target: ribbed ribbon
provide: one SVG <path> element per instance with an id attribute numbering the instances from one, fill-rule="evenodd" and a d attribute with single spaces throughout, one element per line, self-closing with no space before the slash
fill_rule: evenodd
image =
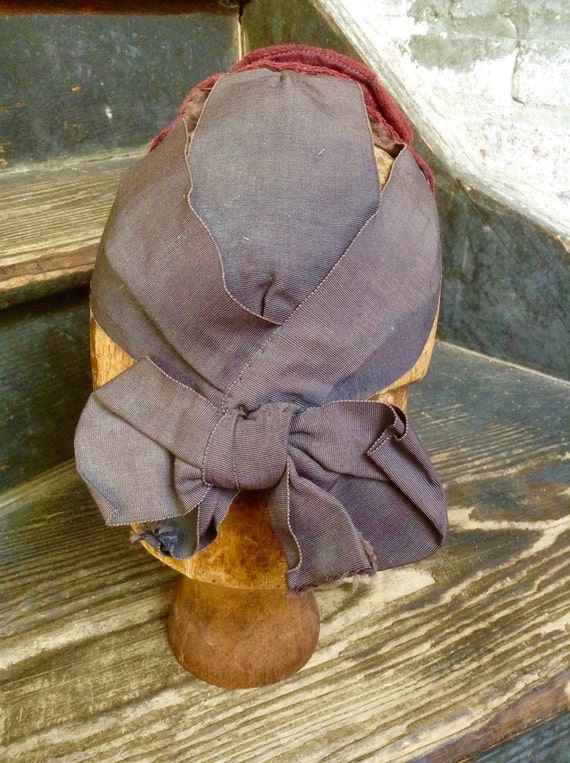
<path id="1" fill-rule="evenodd" d="M 91 395 L 76 433 L 77 464 L 108 524 L 137 524 L 139 535 L 163 553 L 185 559 L 212 542 L 238 491 L 267 490 L 271 524 L 287 559 L 289 588 L 294 590 L 355 574 L 401 565 L 423 558 L 440 547 L 446 528 L 446 508 L 440 481 L 401 410 L 365 398 L 389 386 L 414 366 L 427 340 L 437 311 L 441 274 L 437 212 L 430 186 L 406 142 L 409 132 L 369 73 L 328 51 L 273 49 L 267 68 L 256 59 L 243 70 L 217 79 L 207 99 L 187 100 L 181 118 L 123 179 L 102 240 L 92 281 L 91 308 L 99 327 L 137 363 Z M 380 189 L 373 142 L 379 136 L 394 158 L 389 181 Z"/>
<path id="2" fill-rule="evenodd" d="M 373 572 L 377 565 L 390 567 L 394 559 L 374 559 L 361 534 L 351 518 L 351 504 L 357 502 L 358 516 L 371 517 L 391 504 L 393 511 L 411 510 L 422 525 L 422 536 L 410 533 L 415 555 L 424 556 L 431 540 L 438 546 L 445 532 L 445 505 L 440 483 L 403 413 L 395 407 L 372 401 L 341 401 L 304 409 L 292 403 L 269 402 L 252 411 L 238 409 L 220 410 L 191 388 L 171 378 L 148 359 L 144 359 L 93 393 L 82 415 L 76 438 L 77 467 L 94 495 L 109 525 L 152 522 L 185 515 L 186 531 L 180 538 L 175 532 L 161 542 L 169 554 L 182 558 L 205 546 L 239 490 L 270 490 L 268 506 L 273 528 L 286 554 L 289 588 L 298 589 L 342 575 Z M 402 555 L 401 538 L 394 538 L 393 554 Z M 189 517 L 194 525 L 193 539 L 187 533 Z"/>

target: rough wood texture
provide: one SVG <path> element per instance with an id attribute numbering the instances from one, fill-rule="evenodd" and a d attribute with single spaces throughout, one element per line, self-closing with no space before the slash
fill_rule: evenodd
<path id="1" fill-rule="evenodd" d="M 244 493 L 234 500 L 216 538 L 215 542 L 189 559 L 179 560 L 164 556 L 144 542 L 145 549 L 162 562 L 184 575 L 204 582 L 237 589 L 284 590 L 287 566 L 282 549 L 271 527 L 267 507 L 267 493 L 262 491 L 254 493 Z"/>
<path id="2" fill-rule="evenodd" d="M 88 309 L 86 290 L 82 290 L 0 310 L 0 494 L 7 489 L 15 487 L 73 456 L 73 433 L 90 390 Z"/>
<path id="3" fill-rule="evenodd" d="M 128 530 L 106 528 L 70 463 L 4 496 L 0 504 L 0 608 L 3 730 L 0 760 L 31 762 L 169 763 L 191 759 L 197 763 L 353 762 L 466 761 L 568 709 L 568 656 L 570 649 L 568 466 L 565 444 L 569 429 L 568 384 L 439 344 L 426 379 L 412 391 L 411 415 L 444 480 L 450 506 L 451 532 L 443 551 L 416 565 L 381 573 L 369 584 L 318 592 L 322 620 L 320 647 L 301 672 L 279 685 L 243 692 L 223 690 L 194 679 L 178 665 L 166 643 L 165 614 L 174 573 L 128 542 Z M 561 763 L 562 757 L 522 757 L 523 763 Z M 521 763 L 520 757 L 493 759 Z"/>
<path id="4" fill-rule="evenodd" d="M 281 590 L 243 588 L 238 589 L 207 583 L 183 576 L 174 595 L 168 621 L 168 630 L 170 645 L 179 662 L 194 675 L 206 682 L 230 689 L 259 687 L 276 683 L 298 671 L 311 657 L 317 645 L 320 625 L 318 605 L 312 592 L 307 591 L 299 595 L 287 595 Z"/>
<path id="5" fill-rule="evenodd" d="M 8 14 L 35 14 L 39 13 L 68 14 L 72 13 L 129 15 L 140 14 L 185 14 L 199 12 L 203 12 L 227 15 L 236 15 L 238 8 L 238 3 L 224 2 L 217 0 L 161 0 L 159 4 L 154 0 L 94 0 L 90 2 L 83 0 L 0 0 L 0 12 Z"/>
<path id="6" fill-rule="evenodd" d="M 101 154 L 79 160 L 51 164 L 46 162 L 34 171 L 32 184 L 29 172 L 21 171 L 4 174 L 2 178 L 2 193 L 0 200 L 0 307 L 27 300 L 32 296 L 43 295 L 89 281 L 99 240 L 112 204 L 122 172 L 147 149 L 119 152 L 115 158 Z"/>

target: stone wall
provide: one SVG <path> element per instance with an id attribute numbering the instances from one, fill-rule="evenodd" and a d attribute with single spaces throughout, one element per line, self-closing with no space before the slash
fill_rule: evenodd
<path id="1" fill-rule="evenodd" d="M 507 205 L 550 230 L 565 236 L 570 236 L 570 34 L 570 4 L 565 0 L 377 0 L 319 0 L 321 6 L 337 23 L 369 65 L 376 70 L 413 122 L 424 140 L 445 165 L 451 175 L 467 185 Z"/>

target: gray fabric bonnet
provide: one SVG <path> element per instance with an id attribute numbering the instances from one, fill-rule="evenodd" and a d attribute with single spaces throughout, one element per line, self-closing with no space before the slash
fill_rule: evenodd
<path id="1" fill-rule="evenodd" d="M 437 214 L 431 187 L 413 152 L 384 125 L 372 120 L 359 81 L 326 68 L 321 62 L 313 68 L 290 64 L 245 66 L 193 91 L 178 119 L 138 164 L 124 175 L 99 250 L 92 286 L 91 307 L 98 325 L 137 363 L 91 394 L 76 434 L 76 462 L 108 525 L 139 524 L 139 536 L 164 553 L 183 559 L 212 542 L 234 496 L 241 490 L 267 490 L 270 520 L 287 560 L 289 589 L 297 590 L 354 574 L 367 574 L 422 558 L 440 546 L 446 531 L 446 509 L 441 485 L 405 414 L 396 407 L 366 400 L 413 368 L 426 342 L 437 312 L 441 277 Z M 387 184 L 381 189 L 373 147 L 383 138 L 395 158 Z"/>

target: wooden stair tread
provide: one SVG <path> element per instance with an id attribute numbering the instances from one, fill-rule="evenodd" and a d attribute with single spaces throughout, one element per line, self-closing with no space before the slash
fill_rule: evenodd
<path id="1" fill-rule="evenodd" d="M 0 308 L 38 296 L 42 296 L 88 282 L 91 274 L 99 241 L 115 195 L 120 174 L 148 149 L 144 148 L 119 151 L 112 156 L 107 152 L 59 162 L 47 162 L 33 166 L 33 172 L 17 171 L 3 175 L 0 202 L 0 217 L 3 221 L 0 227 Z"/>
<path id="2" fill-rule="evenodd" d="M 567 706 L 570 605 L 570 560 L 566 551 L 570 534 L 564 455 L 568 426 L 568 383 L 438 343 L 429 374 L 411 393 L 410 414 L 444 481 L 449 500 L 451 532 L 443 551 L 420 563 L 379 574 L 371 584 L 360 583 L 354 592 L 350 583 L 318 594 L 322 625 L 320 647 L 302 672 L 281 684 L 244 693 L 220 689 L 197 681 L 179 666 L 166 643 L 165 615 L 174 573 L 128 542 L 128 529 L 106 529 L 71 462 L 1 496 L 0 593 L 3 685 L 1 703 L 5 714 L 2 760 L 33 759 L 36 753 L 44 760 L 166 761 L 191 759 L 201 761 L 373 761 L 461 761 L 562 713 Z"/>

